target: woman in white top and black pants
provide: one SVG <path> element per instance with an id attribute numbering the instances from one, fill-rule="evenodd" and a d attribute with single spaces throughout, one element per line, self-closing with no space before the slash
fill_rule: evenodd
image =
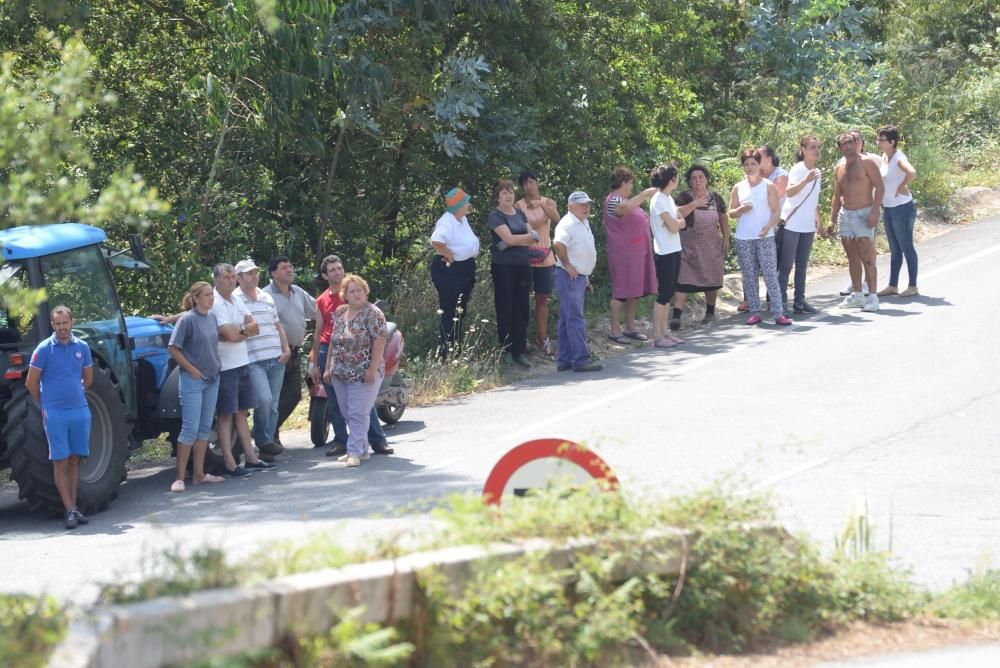
<path id="1" fill-rule="evenodd" d="M 761 175 L 760 168 L 761 159 L 759 151 L 747 148 L 739 156 L 746 178 L 735 185 L 732 189 L 728 213 L 731 218 L 737 218 L 736 236 L 736 248 L 742 274 L 744 294 L 751 314 L 747 321 L 747 325 L 755 325 L 761 322 L 758 277 L 762 272 L 769 292 L 773 295 L 779 295 L 777 259 L 774 238 L 774 230 L 779 220 L 779 198 L 775 186 Z M 777 325 L 790 325 L 793 321 L 784 315 L 782 300 L 776 298 L 771 300 L 771 308 Z"/>
<path id="2" fill-rule="evenodd" d="M 476 277 L 476 258 L 479 252 L 479 239 L 472 230 L 466 216 L 471 208 L 471 199 L 461 188 L 452 188 L 446 196 L 447 211 L 438 219 L 430 240 L 436 252 L 431 265 L 431 277 L 439 296 L 440 320 L 440 341 L 438 354 L 441 359 L 446 359 L 450 349 L 460 349 L 462 342 L 464 317 L 468 309 Z"/>
<path id="3" fill-rule="evenodd" d="M 916 171 L 902 151 L 898 150 L 899 128 L 888 124 L 877 131 L 877 142 L 883 152 L 880 166 L 880 170 L 885 190 L 882 203 L 884 224 L 891 254 L 889 285 L 877 293 L 880 297 L 898 295 L 908 298 L 919 294 L 917 284 L 918 258 L 913 239 L 916 212 L 915 203 L 907 185 L 916 177 Z M 898 278 L 905 257 L 909 278 L 908 287 L 900 294 L 898 290 Z"/>
<path id="4" fill-rule="evenodd" d="M 653 343 L 655 347 L 665 348 L 684 343 L 682 339 L 672 336 L 668 327 L 668 317 L 671 301 L 676 291 L 680 268 L 682 246 L 679 232 L 686 227 L 686 221 L 680 217 L 676 204 L 670 193 L 676 188 L 678 181 L 678 169 L 672 165 L 662 165 L 653 169 L 650 174 L 650 185 L 658 189 L 650 201 L 649 221 L 653 240 L 654 258 L 658 284 L 657 295 L 653 309 Z"/>

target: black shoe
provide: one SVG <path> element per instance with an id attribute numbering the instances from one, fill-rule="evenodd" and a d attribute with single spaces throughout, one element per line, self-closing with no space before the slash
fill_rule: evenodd
<path id="1" fill-rule="evenodd" d="M 808 313 L 813 314 L 818 312 L 818 310 L 806 301 L 793 303 L 793 311 L 796 313 Z"/>
<path id="2" fill-rule="evenodd" d="M 586 365 L 572 368 L 574 372 L 594 372 L 602 370 L 603 365 L 596 363 L 591 363 Z"/>
<path id="3" fill-rule="evenodd" d="M 569 365 L 558 365 L 557 367 L 557 371 L 568 371 L 572 369 L 573 368 Z"/>
<path id="4" fill-rule="evenodd" d="M 706 313 L 702 320 L 702 324 L 708 324 L 716 320 L 716 313 Z"/>
<path id="5" fill-rule="evenodd" d="M 76 515 L 75 510 L 70 510 L 65 513 L 65 521 L 64 525 L 66 529 L 76 529 L 78 525 L 78 520 Z"/>
<path id="6" fill-rule="evenodd" d="M 531 368 L 531 364 L 527 357 L 524 353 L 520 353 L 512 355 L 513 362 L 525 368 Z"/>
<path id="7" fill-rule="evenodd" d="M 250 471 L 245 468 L 237 466 L 234 470 L 223 469 L 222 475 L 226 477 L 235 478 L 243 477 L 251 475 L 251 471 Z"/>
<path id="8" fill-rule="evenodd" d="M 73 512 L 79 525 L 86 525 L 89 523 L 89 519 L 76 507 Z"/>
<path id="9" fill-rule="evenodd" d="M 681 320 L 678 318 L 671 318 L 669 321 L 669 326 L 670 330 L 675 331 L 679 330 L 681 327 Z"/>
<path id="10" fill-rule="evenodd" d="M 347 454 L 347 448 L 346 443 L 335 441 L 331 441 L 328 445 L 330 446 L 326 453 L 326 456 L 331 457 L 339 457 Z"/>
<path id="11" fill-rule="evenodd" d="M 249 462 L 245 464 L 245 468 L 249 470 L 266 470 L 275 469 L 277 465 L 262 460 L 257 461 L 259 462 L 253 463 Z"/>
<path id="12" fill-rule="evenodd" d="M 382 443 L 371 444 L 371 449 L 374 454 L 383 455 L 389 455 L 394 454 L 394 449 L 385 442 L 380 442 Z"/>

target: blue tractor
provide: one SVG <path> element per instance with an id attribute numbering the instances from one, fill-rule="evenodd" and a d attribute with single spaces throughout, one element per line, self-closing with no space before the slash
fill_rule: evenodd
<path id="1" fill-rule="evenodd" d="M 63 303 L 72 309 L 75 322 L 74 335 L 89 344 L 95 364 L 94 380 L 86 395 L 92 414 L 89 456 L 81 466 L 78 499 L 84 514 L 103 510 L 113 500 L 126 476 L 126 462 L 131 450 L 141 447 L 144 440 L 168 433 L 173 441 L 179 431 L 180 415 L 176 375 L 167 348 L 171 329 L 152 319 L 124 316 L 112 276 L 114 268 L 147 268 L 137 236 L 133 238 L 132 257 L 106 247 L 107 238 L 102 229 L 74 222 L 49 225 L 23 226 L 0 231 L 0 287 L 0 433 L 0 470 L 10 468 L 20 495 L 34 509 L 60 511 L 62 506 L 55 486 L 40 411 L 25 388 L 24 380 L 33 350 L 40 341 L 51 335 L 49 308 Z M 29 317 L 8 311 L 2 295 L 30 288 L 45 288 L 47 298 Z"/>

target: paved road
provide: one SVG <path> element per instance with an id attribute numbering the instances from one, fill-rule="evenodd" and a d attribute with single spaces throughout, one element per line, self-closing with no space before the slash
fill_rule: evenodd
<path id="1" fill-rule="evenodd" d="M 399 455 L 375 458 L 358 469 L 344 469 L 308 446 L 306 433 L 299 435 L 280 470 L 181 495 L 167 492 L 172 473 L 161 470 L 132 477 L 110 510 L 73 534 L 56 524 L 27 514 L 11 491 L 0 492 L 0 589 L 50 593 L 84 603 L 93 600 L 97 583 L 133 576 L 150 553 L 170 545 L 187 547 L 206 542 L 244 555 L 263 540 L 300 536 L 333 526 L 346 541 L 409 524 L 407 518 L 378 518 L 416 502 L 456 491 L 478 490 L 501 452 L 526 439 L 549 436 L 586 442 L 608 460 L 629 492 L 637 496 L 673 494 L 731 475 L 739 488 L 770 489 L 777 493 L 783 518 L 791 528 L 806 531 L 829 548 L 854 498 L 866 500 L 878 547 L 889 547 L 919 582 L 938 588 L 963 578 L 975 565 L 1000 565 L 1000 462 L 997 437 L 1000 412 L 1000 348 L 996 340 L 1000 293 L 992 279 L 1000 254 L 1000 218 L 952 231 L 921 246 L 921 298 L 884 302 L 879 314 L 834 309 L 842 275 L 810 288 L 823 312 L 790 328 L 746 327 L 733 318 L 691 334 L 683 349 L 638 351 L 610 359 L 600 374 L 553 373 L 498 390 L 431 407 L 410 409 L 390 437 Z"/>

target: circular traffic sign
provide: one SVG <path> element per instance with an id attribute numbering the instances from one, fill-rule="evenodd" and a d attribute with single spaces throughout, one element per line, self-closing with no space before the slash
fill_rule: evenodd
<path id="1" fill-rule="evenodd" d="M 579 444 L 564 439 L 546 438 L 525 442 L 513 448 L 502 457 L 493 468 L 483 488 L 484 501 L 488 504 L 498 505 L 504 496 L 522 496 L 532 489 L 542 488 L 556 478 L 579 484 L 599 482 L 608 492 L 617 489 L 618 481 L 606 462 L 594 452 Z"/>

